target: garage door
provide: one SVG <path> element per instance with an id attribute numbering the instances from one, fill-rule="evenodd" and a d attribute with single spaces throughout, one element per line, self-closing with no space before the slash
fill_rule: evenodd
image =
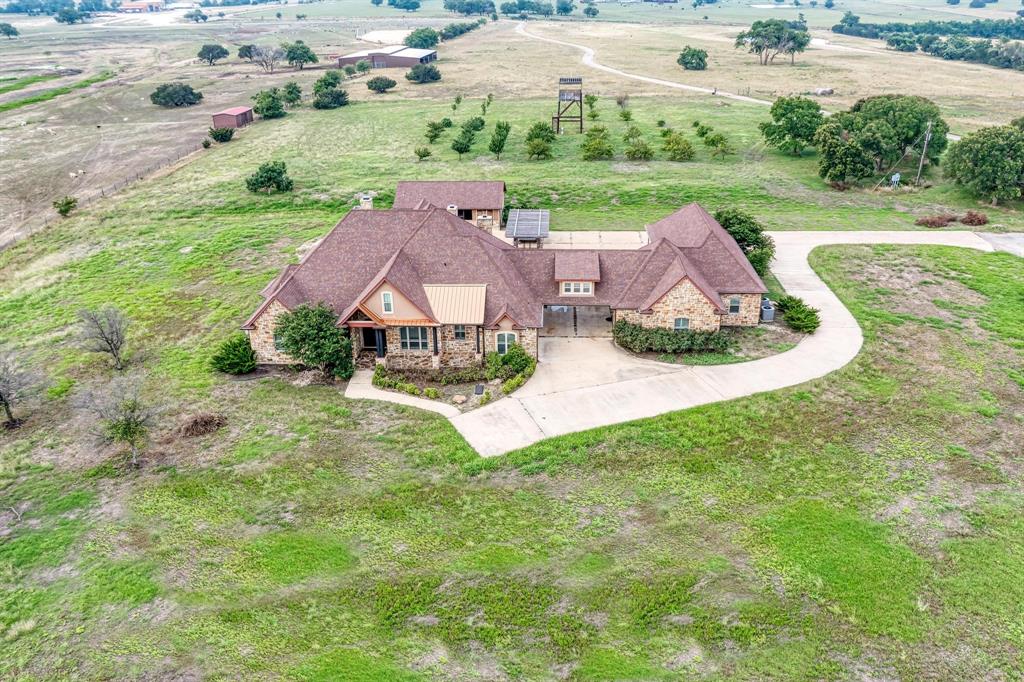
<path id="1" fill-rule="evenodd" d="M 607 306 L 544 306 L 544 325 L 541 331 L 540 336 L 569 337 L 610 337 L 612 324 L 611 319 L 611 309 Z"/>

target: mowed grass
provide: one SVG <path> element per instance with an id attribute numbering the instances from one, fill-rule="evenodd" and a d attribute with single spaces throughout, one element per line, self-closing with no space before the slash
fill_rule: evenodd
<path id="1" fill-rule="evenodd" d="M 5 648 L 2 676 L 133 678 L 190 674 L 223 678 L 458 680 L 476 677 L 593 680 L 709 678 L 815 680 L 870 676 L 969 678 L 1012 674 L 1022 666 L 1018 577 L 1024 568 L 1024 538 L 1018 520 L 1024 504 L 1017 457 L 1024 389 L 1013 377 L 1021 360 L 1020 331 L 1005 303 L 1024 293 L 1024 274 L 1016 257 L 933 247 L 841 247 L 816 251 L 812 262 L 866 326 L 866 349 L 851 365 L 823 379 L 792 389 L 549 440 L 502 458 L 480 460 L 444 419 L 398 406 L 344 399 L 332 387 L 298 386 L 279 378 L 237 383 L 210 376 L 215 399 L 186 387 L 178 409 L 216 409 L 228 415 L 229 427 L 198 439 L 160 438 L 140 473 L 122 469 L 112 453 L 99 456 L 81 448 L 85 435 L 58 402 L 37 409 L 68 426 L 56 437 L 31 424 L 2 440 L 3 499 L 24 517 L 3 516 L 9 532 L 0 548 L 0 626 Z M 77 452 L 90 463 L 33 464 L 40 450 Z M 950 410 L 938 395 L 970 405 L 983 390 L 998 411 Z M 933 290 L 972 305 L 949 310 L 933 303 Z M 96 361 L 82 358 L 92 373 L 104 372 Z"/>

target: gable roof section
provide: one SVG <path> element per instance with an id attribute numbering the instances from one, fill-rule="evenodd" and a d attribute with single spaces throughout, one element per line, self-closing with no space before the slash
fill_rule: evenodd
<path id="1" fill-rule="evenodd" d="M 688 278 L 720 312 L 724 310 L 720 295 L 717 290 L 710 286 L 700 271 L 686 256 L 684 252 L 666 239 L 662 238 L 649 247 L 649 256 L 641 265 L 621 296 L 613 307 L 647 311 L 682 280 Z"/>
<path id="2" fill-rule="evenodd" d="M 597 251 L 558 250 L 555 257 L 555 270 L 554 277 L 556 281 L 563 281 L 570 280 L 600 282 L 600 265 Z"/>
<path id="3" fill-rule="evenodd" d="M 439 323 L 444 324 L 459 324 L 482 325 L 485 319 L 486 285 L 482 284 L 462 284 L 460 285 L 425 285 L 424 289 L 429 302 Z"/>
<path id="4" fill-rule="evenodd" d="M 415 208 L 422 200 L 437 207 L 446 207 L 454 204 L 460 208 L 471 209 L 500 209 L 504 207 L 505 182 L 500 181 L 399 181 L 396 186 L 394 208 Z"/>
<path id="5" fill-rule="evenodd" d="M 677 247 L 703 276 L 709 286 L 718 293 L 766 293 L 767 289 L 731 235 L 699 204 L 693 202 L 647 227 L 651 244 L 645 248 L 649 249 L 660 240 L 667 240 Z"/>

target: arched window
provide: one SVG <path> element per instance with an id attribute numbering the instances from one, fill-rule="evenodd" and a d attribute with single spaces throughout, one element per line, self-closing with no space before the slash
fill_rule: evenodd
<path id="1" fill-rule="evenodd" d="M 497 353 L 504 355 L 512 345 L 516 343 L 517 339 L 517 334 L 512 332 L 499 332 L 496 336 Z"/>

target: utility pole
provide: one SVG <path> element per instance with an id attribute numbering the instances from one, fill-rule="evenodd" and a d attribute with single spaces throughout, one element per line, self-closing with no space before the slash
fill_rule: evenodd
<path id="1" fill-rule="evenodd" d="M 915 183 L 916 186 L 920 184 L 920 179 L 922 172 L 924 161 L 926 157 L 927 150 L 932 134 L 932 121 L 929 120 L 927 124 L 927 128 L 925 133 L 923 147 L 916 176 Z"/>

